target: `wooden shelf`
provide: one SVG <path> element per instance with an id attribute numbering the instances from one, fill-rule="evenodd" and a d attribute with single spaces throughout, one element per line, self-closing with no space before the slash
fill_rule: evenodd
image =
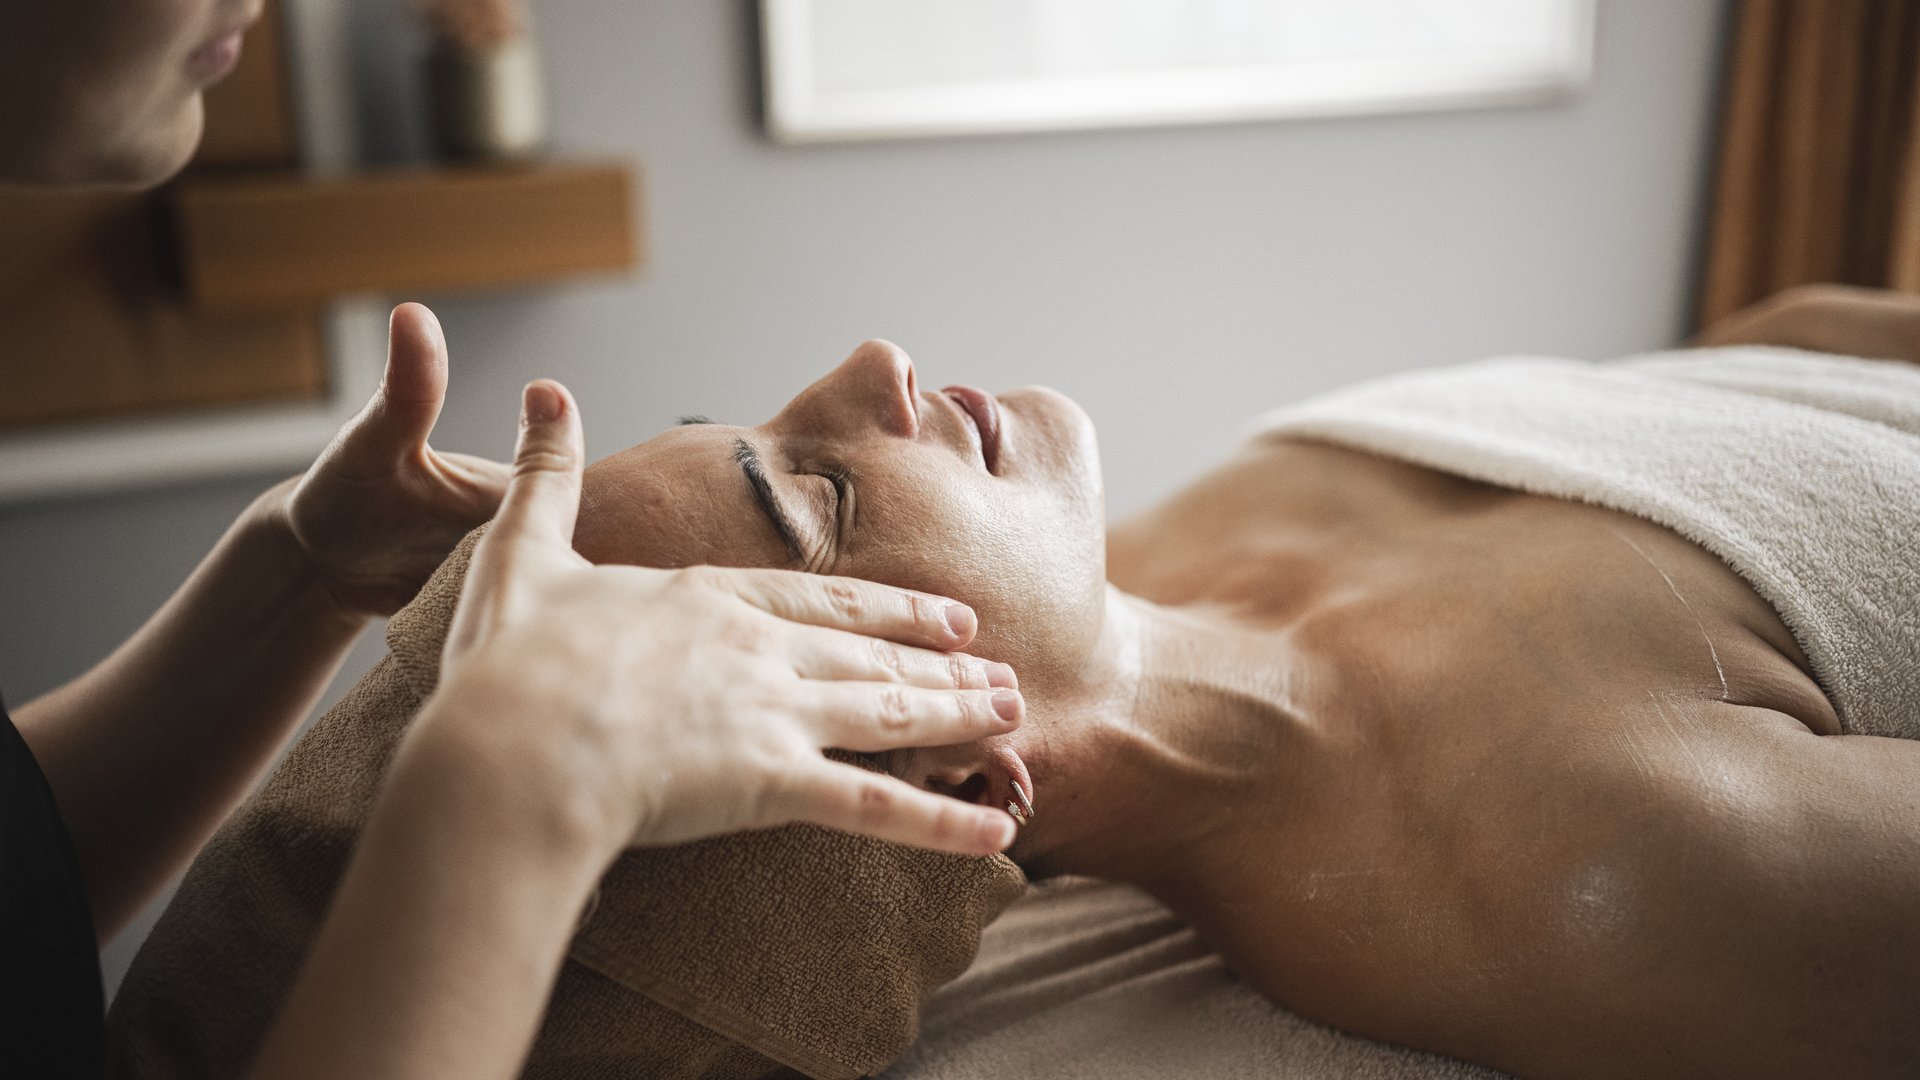
<path id="1" fill-rule="evenodd" d="M 224 313 L 314 310 L 337 295 L 370 292 L 394 293 L 498 286 L 631 270 L 638 262 L 636 177 L 630 167 L 615 163 L 471 167 L 375 172 L 322 180 L 284 173 L 193 176 L 171 189 L 182 274 L 190 303 L 201 310 Z"/>

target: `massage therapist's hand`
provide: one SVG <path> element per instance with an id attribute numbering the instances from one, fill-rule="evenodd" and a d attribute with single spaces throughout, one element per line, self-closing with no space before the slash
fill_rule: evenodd
<path id="1" fill-rule="evenodd" d="M 556 383 L 529 386 L 511 486 L 495 522 L 476 550 L 445 650 L 441 686 L 415 723 L 401 759 L 425 757 L 454 774 L 479 775 L 529 801 L 516 820 L 532 816 L 569 841 L 585 831 L 607 861 L 628 845 L 653 845 L 802 820 L 919 846 L 970 854 L 998 852 L 1013 840 L 1013 822 L 1005 813 L 923 791 L 889 776 L 826 759 L 823 747 L 867 751 L 957 744 L 1009 732 L 1023 710 L 1010 668 L 943 650 L 965 645 L 976 628 L 971 610 L 947 600 L 867 582 L 783 571 L 700 567 L 675 571 L 591 565 L 570 547 L 581 490 L 582 440 L 576 405 Z"/>
<path id="2" fill-rule="evenodd" d="M 505 488 L 509 469 L 500 463 L 470 456 L 438 453 L 426 443 L 443 405 L 447 381 L 447 349 L 438 321 L 425 306 L 402 303 L 391 315 L 389 352 L 384 379 L 370 403 L 344 427 L 304 476 L 291 486 L 282 507 L 291 534 L 336 603 L 349 615 L 388 615 L 408 603 L 460 539 L 495 513 Z"/>

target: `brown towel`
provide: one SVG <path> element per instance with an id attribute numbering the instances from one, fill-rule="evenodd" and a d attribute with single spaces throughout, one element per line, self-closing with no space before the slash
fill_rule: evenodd
<path id="1" fill-rule="evenodd" d="M 850 1080 L 880 1070 L 913 1042 L 923 999 L 972 962 L 983 927 L 1023 891 L 1025 878 L 1010 861 L 941 855 L 810 826 L 790 826 L 670 847 L 631 850 L 613 865 L 565 964 L 524 1075 L 531 1078 L 717 1080 L 801 1074 L 821 1080 Z M 464 542 L 413 602 L 388 623 L 389 655 L 302 739 L 276 774 L 210 842 L 135 960 L 109 1015 L 113 1076 L 145 1080 L 240 1076 L 290 984 L 343 872 L 399 735 L 437 682 L 440 654 L 476 534 Z"/>

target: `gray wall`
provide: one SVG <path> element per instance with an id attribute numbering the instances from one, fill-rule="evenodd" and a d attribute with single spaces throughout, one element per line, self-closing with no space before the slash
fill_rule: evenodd
<path id="1" fill-rule="evenodd" d="M 1112 509 L 1138 508 L 1221 454 L 1254 410 L 1372 374 L 1519 350 L 1596 358 L 1669 344 L 1684 330 L 1709 159 L 1722 12 L 1719 0 L 1605 0 L 1594 87 L 1571 105 L 1420 116 L 781 149 L 756 133 L 757 62 L 749 4 L 575 0 L 539 10 L 560 154 L 626 156 L 645 167 L 649 262 L 635 280 L 438 300 L 454 355 L 452 398 L 436 444 L 500 456 L 509 452 L 518 386 L 537 374 L 563 378 L 581 399 L 594 455 L 640 440 L 689 410 L 757 422 L 866 336 L 904 344 L 928 379 L 999 387 L 1043 381 L 1076 396 L 1101 426 Z M 113 497 L 0 508 L 0 686 L 15 703 L 74 675 L 135 628 L 269 476 Z M 115 981 L 133 944 L 123 939 L 105 957 Z M 353 677 L 378 654 L 370 639 L 347 666 Z"/>

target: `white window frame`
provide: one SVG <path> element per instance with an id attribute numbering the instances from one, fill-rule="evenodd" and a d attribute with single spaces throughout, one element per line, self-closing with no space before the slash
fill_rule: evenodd
<path id="1" fill-rule="evenodd" d="M 1380 65 L 1344 78 L 1339 72 L 1293 73 L 1276 66 L 1208 70 L 1174 69 L 1036 82 L 982 81 L 978 83 L 834 93 L 818 90 L 813 69 L 814 0 L 760 0 L 766 129 L 776 141 L 793 144 L 840 141 L 1205 123 L 1465 109 L 1567 101 L 1589 82 L 1593 61 L 1595 0 L 1538 0 L 1559 6 L 1557 54 L 1543 66 L 1501 69 L 1452 63 Z"/>

